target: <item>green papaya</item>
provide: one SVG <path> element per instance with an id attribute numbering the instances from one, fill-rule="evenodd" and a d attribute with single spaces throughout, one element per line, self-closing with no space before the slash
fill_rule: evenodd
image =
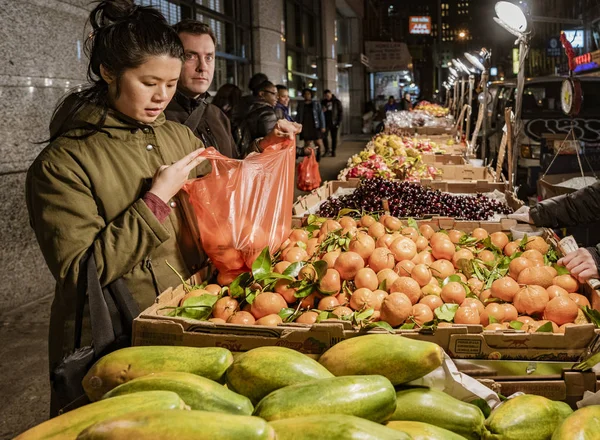
<path id="1" fill-rule="evenodd" d="M 398 335 L 384 334 L 374 334 L 354 337 L 343 341 L 333 346 L 322 355 L 319 362 L 332 373 L 336 376 L 355 375 L 367 375 L 376 374 L 385 376 L 395 385 L 403 384 L 419 378 L 441 366 L 444 358 L 444 353 L 440 346 L 433 343 L 406 338 Z"/>
<path id="2" fill-rule="evenodd" d="M 423 422 L 440 427 L 460 435 L 468 439 L 479 440 L 484 432 L 485 417 L 480 409 L 474 405 L 459 400 L 441 391 L 427 388 L 414 388 L 396 392 L 396 409 L 389 421 L 412 421 Z"/>
<path id="3" fill-rule="evenodd" d="M 179 440 L 275 440 L 276 436 L 273 428 L 265 421 L 257 417 L 215 413 L 202 411 L 144 411 L 109 419 L 91 426 L 78 436 L 77 440 Z"/>
<path id="4" fill-rule="evenodd" d="M 409 434 L 413 440 L 464 440 L 465 438 L 448 430 L 429 424 L 421 422 L 409 421 L 394 421 L 387 423 L 387 427 Z"/>
<path id="5" fill-rule="evenodd" d="M 531 395 L 520 395 L 506 401 L 492 411 L 485 424 L 486 428 L 483 438 L 485 440 L 549 440 L 556 429 L 573 411 L 566 403 L 551 400 L 541 396 Z"/>
<path id="6" fill-rule="evenodd" d="M 552 440 L 597 440 L 600 436 L 600 405 L 593 405 L 578 409 L 565 419 L 562 423 L 554 432 L 552 436 Z"/>
<path id="7" fill-rule="evenodd" d="M 153 373 L 168 371 L 175 371 L 192 373 L 216 381 L 221 381 L 227 369 L 233 363 L 233 356 L 229 350 L 222 348 L 202 348 L 171 346 L 137 346 L 117 350 L 99 359 L 88 372 L 84 378 L 82 384 L 87 396 L 93 401 L 99 400 L 108 392 L 117 386 L 135 378 Z"/>
<path id="8" fill-rule="evenodd" d="M 46 439 L 75 440 L 81 431 L 94 424 L 112 417 L 122 415 L 133 412 L 149 410 L 156 410 L 160 411 L 182 409 L 186 407 L 183 401 L 176 393 L 166 391 L 148 391 L 113 398 L 89 404 L 60 415 L 30 429 L 17 437 L 18 440 L 35 440 Z"/>
<path id="9" fill-rule="evenodd" d="M 318 379 L 332 378 L 334 376 L 316 361 L 301 353 L 284 347 L 260 347 L 241 354 L 235 357 L 233 363 L 226 373 L 227 386 L 232 390 L 249 398 L 255 405 L 268 394 L 278 389 L 288 386 Z"/>
<path id="10" fill-rule="evenodd" d="M 273 392 L 260 401 L 253 414 L 269 421 L 311 415 L 334 414 L 345 414 L 359 417 L 379 423 L 385 421 L 393 414 L 396 404 L 396 397 L 394 387 L 384 376 L 348 376 L 317 380 L 282 388 Z"/>
<path id="11" fill-rule="evenodd" d="M 339 440 L 412 440 L 410 436 L 404 433 L 358 417 L 340 414 L 323 414 L 272 421 L 268 423 L 274 428 L 277 435 L 277 440 L 312 440 L 316 439 Z"/>
<path id="12" fill-rule="evenodd" d="M 106 394 L 102 399 L 144 391 L 155 390 L 173 391 L 179 395 L 192 410 L 199 410 L 244 415 L 251 415 L 254 409 L 252 404 L 248 398 L 238 394 L 211 380 L 191 373 L 179 372 L 160 372 L 137 378 L 118 386 Z"/>

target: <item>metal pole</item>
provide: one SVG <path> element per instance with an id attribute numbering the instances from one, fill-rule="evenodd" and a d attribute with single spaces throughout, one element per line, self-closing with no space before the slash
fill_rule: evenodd
<path id="1" fill-rule="evenodd" d="M 486 153 L 488 138 L 487 139 L 488 131 L 488 106 L 487 99 L 488 91 L 489 71 L 485 69 L 482 74 L 483 91 L 484 101 L 484 116 L 482 124 L 482 134 L 481 153 L 481 157 L 485 164 L 486 157 Z"/>
<path id="2" fill-rule="evenodd" d="M 460 100 L 458 112 L 462 112 L 462 110 L 464 103 L 465 96 L 466 80 L 465 76 L 463 75 L 461 78 L 461 83 Z"/>
<path id="3" fill-rule="evenodd" d="M 471 106 L 471 109 L 467 111 L 467 118 L 465 136 L 467 140 L 470 138 L 471 121 L 471 117 L 473 97 L 473 91 L 475 82 L 475 78 L 474 75 L 470 74 L 469 77 L 469 88 L 468 101 L 468 105 Z"/>
<path id="4" fill-rule="evenodd" d="M 525 77 L 525 70 L 524 61 L 526 56 L 527 46 L 524 40 L 522 38 L 519 45 L 519 66 L 515 111 L 513 137 L 513 151 L 512 155 L 513 167 L 512 165 L 513 175 L 508 177 L 511 179 L 513 189 L 516 185 L 516 180 L 519 152 L 520 147 L 518 142 L 520 135 L 522 122 L 521 117 L 522 106 Z"/>
<path id="5" fill-rule="evenodd" d="M 438 88 L 441 92 L 442 88 L 442 75 L 443 77 L 442 62 L 443 61 L 442 52 L 442 0 L 438 0 L 437 3 L 437 64 Z"/>

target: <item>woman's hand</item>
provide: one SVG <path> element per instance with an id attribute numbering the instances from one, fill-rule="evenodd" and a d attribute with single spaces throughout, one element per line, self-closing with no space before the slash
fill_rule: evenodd
<path id="1" fill-rule="evenodd" d="M 295 139 L 295 136 L 302 131 L 302 125 L 298 123 L 285 120 L 286 119 L 279 119 L 276 124 L 272 131 L 259 142 L 259 146 L 261 151 L 270 146 L 281 142 L 286 139 Z"/>
<path id="2" fill-rule="evenodd" d="M 595 260 L 588 250 L 584 248 L 578 248 L 576 251 L 569 253 L 558 261 L 558 264 L 566 267 L 570 272 L 573 277 L 577 278 L 579 282 L 585 282 L 590 279 L 596 279 L 600 278 Z"/>
<path id="3" fill-rule="evenodd" d="M 149 191 L 157 196 L 163 201 L 167 203 L 177 194 L 188 179 L 191 171 L 206 159 L 199 156 L 206 149 L 200 148 L 169 166 L 164 165 L 158 168 L 154 176 L 152 186 Z"/>

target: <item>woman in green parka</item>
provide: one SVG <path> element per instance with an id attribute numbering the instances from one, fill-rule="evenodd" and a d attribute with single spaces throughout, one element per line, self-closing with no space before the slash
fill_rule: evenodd
<path id="1" fill-rule="evenodd" d="M 166 260 L 184 277 L 190 277 L 203 261 L 188 228 L 176 196 L 186 180 L 205 173 L 210 168 L 200 155 L 204 146 L 186 126 L 164 119 L 163 111 L 175 93 L 184 55 L 184 49 L 177 35 L 159 12 L 151 8 L 135 6 L 131 0 L 101 1 L 90 14 L 92 30 L 86 45 L 90 59 L 87 73 L 92 86 L 66 98 L 53 117 L 50 142 L 29 168 L 26 184 L 26 196 L 30 220 L 45 259 L 56 281 L 56 294 L 52 305 L 49 344 L 50 371 L 73 349 L 75 305 L 80 262 L 88 249 L 92 250 L 97 266 L 99 279 L 103 287 L 120 278 L 124 280 L 141 310 L 151 305 L 160 292 L 179 283 L 178 276 L 167 266 Z M 294 136 L 296 127 L 281 125 L 261 142 L 263 147 L 280 140 L 280 136 Z"/>

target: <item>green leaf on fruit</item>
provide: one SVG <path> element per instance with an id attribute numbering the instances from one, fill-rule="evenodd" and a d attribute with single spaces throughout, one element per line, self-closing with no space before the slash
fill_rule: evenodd
<path id="1" fill-rule="evenodd" d="M 340 210 L 336 218 L 338 219 L 344 216 L 355 213 L 360 215 L 360 211 L 356 209 L 346 208 L 344 208 Z"/>
<path id="2" fill-rule="evenodd" d="M 502 255 L 502 250 L 495 246 L 492 242 L 490 237 L 488 236 L 482 242 L 485 247 L 495 252 L 500 255 Z"/>
<path id="3" fill-rule="evenodd" d="M 405 329 L 409 330 L 414 329 L 416 324 L 413 322 L 411 323 L 406 323 L 401 326 L 400 329 Z"/>
<path id="4" fill-rule="evenodd" d="M 520 321 L 514 320 L 510 322 L 509 327 L 515 330 L 521 330 L 524 323 Z"/>
<path id="5" fill-rule="evenodd" d="M 545 265 L 549 265 L 553 263 L 556 263 L 559 259 L 559 257 L 555 249 L 551 248 L 550 248 L 546 254 L 544 256 Z"/>
<path id="6" fill-rule="evenodd" d="M 384 321 L 379 321 L 375 322 L 372 322 L 368 324 L 364 329 L 381 328 L 391 333 L 395 333 L 394 330 L 390 324 Z"/>
<path id="7" fill-rule="evenodd" d="M 457 275 L 451 275 L 444 279 L 442 286 L 444 286 L 448 284 L 450 282 L 457 282 L 461 283 L 462 281 L 462 279 Z"/>
<path id="8" fill-rule="evenodd" d="M 355 316 L 355 320 L 358 322 L 361 322 L 369 318 L 373 315 L 375 310 L 373 308 L 369 308 L 364 311 L 361 312 Z"/>
<path id="9" fill-rule="evenodd" d="M 585 315 L 595 326 L 600 328 L 600 312 L 587 306 L 583 306 L 582 309 Z"/>
<path id="10" fill-rule="evenodd" d="M 553 327 L 552 322 L 548 322 L 540 326 L 536 331 L 536 333 L 553 333 Z"/>
<path id="11" fill-rule="evenodd" d="M 247 272 L 239 274 L 229 286 L 229 292 L 231 297 L 236 298 L 240 297 L 240 296 L 244 295 L 244 290 L 252 279 L 252 275 Z"/>
<path id="12" fill-rule="evenodd" d="M 383 279 L 381 283 L 379 284 L 378 289 L 379 290 L 383 290 L 381 291 L 387 292 L 387 279 Z"/>
<path id="13" fill-rule="evenodd" d="M 283 274 L 290 277 L 296 278 L 299 274 L 300 270 L 304 267 L 305 263 L 303 262 L 294 262 L 284 270 Z"/>
<path id="14" fill-rule="evenodd" d="M 278 316 L 284 321 L 289 322 L 288 319 L 294 315 L 296 311 L 294 308 L 282 308 L 278 314 Z"/>
<path id="15" fill-rule="evenodd" d="M 296 242 L 296 245 L 302 249 L 305 250 L 307 249 L 307 247 L 306 243 L 302 242 L 303 241 L 300 241 Z"/>
<path id="16" fill-rule="evenodd" d="M 408 226 L 414 228 L 415 230 L 419 231 L 419 228 L 417 223 L 414 218 L 410 217 L 407 220 L 407 222 Z"/>
<path id="17" fill-rule="evenodd" d="M 452 322 L 457 311 L 460 305 L 456 304 L 444 304 L 436 309 L 435 308 L 434 313 L 437 318 L 442 321 Z"/>
<path id="18" fill-rule="evenodd" d="M 317 280 L 321 280 L 325 275 L 327 271 L 328 267 L 328 265 L 326 261 L 322 260 L 319 260 L 315 262 L 314 261 L 313 266 L 316 272 L 317 278 Z"/>
<path id="19" fill-rule="evenodd" d="M 480 408 L 484 416 L 484 418 L 488 418 L 493 410 L 491 408 L 485 399 L 479 398 L 468 403 L 470 403 Z"/>
<path id="20" fill-rule="evenodd" d="M 489 318 L 489 324 L 494 324 L 500 322 L 497 319 L 490 315 Z"/>
<path id="21" fill-rule="evenodd" d="M 552 266 L 557 272 L 557 276 L 561 275 L 570 274 L 570 272 L 566 267 L 558 265 L 559 264 L 553 264 Z"/>
<path id="22" fill-rule="evenodd" d="M 528 242 L 528 237 L 526 233 L 521 241 L 520 240 L 519 247 L 524 249 Z"/>
<path id="23" fill-rule="evenodd" d="M 249 288 L 246 288 L 246 294 L 245 299 L 248 304 L 252 305 L 258 293 L 257 291 L 254 291 Z"/>
<path id="24" fill-rule="evenodd" d="M 203 295 L 188 298 L 179 309 L 181 310 L 180 316 L 200 320 L 204 320 L 208 318 L 212 312 L 212 308 L 219 298 L 218 296 L 209 294 L 203 294 Z"/>
<path id="25" fill-rule="evenodd" d="M 252 265 L 252 274 L 257 281 L 263 279 L 270 274 L 271 270 L 272 263 L 270 254 L 269 247 L 266 247 L 255 261 Z"/>
<path id="26" fill-rule="evenodd" d="M 297 298 L 305 298 L 311 294 L 313 292 L 314 288 L 314 284 L 312 283 L 308 283 L 298 289 L 294 295 Z"/>

